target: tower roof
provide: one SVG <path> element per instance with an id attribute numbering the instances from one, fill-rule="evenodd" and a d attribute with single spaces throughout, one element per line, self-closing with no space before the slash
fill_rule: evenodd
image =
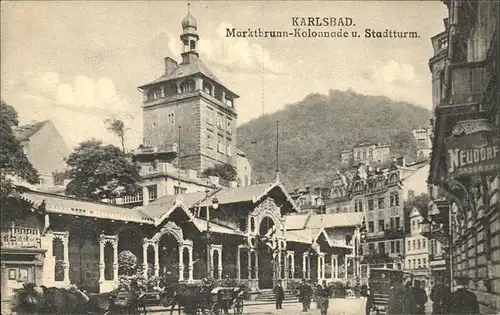
<path id="1" fill-rule="evenodd" d="M 188 14 L 183 18 L 182 23 L 182 27 L 183 29 L 192 28 L 197 29 L 197 24 L 195 19 L 188 11 Z"/>
<path id="2" fill-rule="evenodd" d="M 182 63 L 177 66 L 170 74 L 165 74 L 153 81 L 139 87 L 141 89 L 156 84 L 172 80 L 191 76 L 197 74 L 201 74 L 206 77 L 218 84 L 225 87 L 221 80 L 219 80 L 207 66 L 200 59 L 196 59 L 188 63 Z M 235 92 L 230 91 L 235 98 L 239 97 Z"/>

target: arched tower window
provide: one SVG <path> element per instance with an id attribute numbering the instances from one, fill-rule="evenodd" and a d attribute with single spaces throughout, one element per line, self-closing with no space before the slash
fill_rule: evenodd
<path id="1" fill-rule="evenodd" d="M 187 93 L 195 91 L 195 84 L 194 80 L 190 79 L 181 83 L 180 88 L 181 86 L 181 92 L 183 93 Z"/>
<path id="2" fill-rule="evenodd" d="M 189 46 L 190 48 L 190 50 L 195 50 L 196 48 L 196 41 L 194 40 L 190 40 Z"/>

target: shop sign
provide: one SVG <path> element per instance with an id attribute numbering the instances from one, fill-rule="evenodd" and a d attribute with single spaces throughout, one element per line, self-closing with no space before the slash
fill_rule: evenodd
<path id="1" fill-rule="evenodd" d="M 494 136 L 489 132 L 481 132 L 457 137 L 451 137 L 445 140 L 446 158 L 448 169 L 447 175 L 452 177 L 469 176 L 483 174 L 489 174 L 500 171 L 500 137 Z"/>

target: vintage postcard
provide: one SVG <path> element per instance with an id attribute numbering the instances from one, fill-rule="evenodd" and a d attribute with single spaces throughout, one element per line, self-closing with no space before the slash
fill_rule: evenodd
<path id="1" fill-rule="evenodd" d="M 2 277 L 13 281 L 2 281 L 2 314 L 39 312 L 109 314 L 140 313 L 235 314 L 500 314 L 500 144 L 499 47 L 500 1 L 338 1 L 1 1 L 1 92 L 0 133 Z M 58 302 L 60 293 L 67 297 L 68 305 Z"/>

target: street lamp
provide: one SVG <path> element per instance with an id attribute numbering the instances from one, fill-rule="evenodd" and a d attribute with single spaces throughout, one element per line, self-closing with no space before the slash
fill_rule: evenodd
<path id="1" fill-rule="evenodd" d="M 211 274 L 210 270 L 211 260 L 210 262 L 211 257 L 210 252 L 210 216 L 209 209 L 210 205 L 207 201 L 206 208 L 206 227 L 207 225 L 206 234 L 206 239 L 207 243 L 206 247 L 207 255 L 207 278 L 211 278 Z M 212 208 L 215 210 L 219 207 L 218 200 L 215 196 L 212 200 Z M 208 189 L 204 192 L 206 192 L 206 202 L 208 199 L 208 195 L 210 191 Z"/>

